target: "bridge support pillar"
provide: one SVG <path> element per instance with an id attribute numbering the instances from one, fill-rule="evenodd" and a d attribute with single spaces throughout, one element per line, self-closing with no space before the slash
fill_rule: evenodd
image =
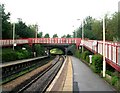
<path id="1" fill-rule="evenodd" d="M 79 50 L 79 45 L 76 45 L 77 50 Z"/>
<path id="2" fill-rule="evenodd" d="M 49 56 L 50 56 L 50 48 L 48 48 L 50 47 L 46 48 L 46 55 Z"/>
<path id="3" fill-rule="evenodd" d="M 35 44 L 32 44 L 32 47 L 33 57 L 36 57 L 37 55 L 35 51 Z"/>
<path id="4" fill-rule="evenodd" d="M 47 50 L 47 56 L 50 56 L 50 50 L 51 49 Z"/>
<path id="5" fill-rule="evenodd" d="M 65 47 L 65 55 L 67 55 L 68 49 L 67 51 L 67 47 Z"/>

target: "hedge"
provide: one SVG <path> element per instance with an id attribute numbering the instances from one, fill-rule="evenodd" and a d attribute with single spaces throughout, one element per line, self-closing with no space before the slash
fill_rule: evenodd
<path id="1" fill-rule="evenodd" d="M 76 50 L 75 52 L 75 56 L 78 58 L 80 58 L 80 54 L 79 50 Z"/>
<path id="2" fill-rule="evenodd" d="M 93 55 L 92 60 L 92 67 L 96 73 L 100 73 L 103 68 L 103 59 L 101 55 L 97 54 L 95 55 Z"/>
<path id="3" fill-rule="evenodd" d="M 14 61 L 15 60 L 25 59 L 30 57 L 30 53 L 26 50 L 15 51 L 14 49 L 14 51 L 11 49 L 3 49 L 2 52 L 2 62 Z"/>
<path id="4" fill-rule="evenodd" d="M 81 58 L 86 61 L 89 62 L 89 55 L 90 55 L 92 54 L 88 51 L 84 51 L 81 55 Z"/>

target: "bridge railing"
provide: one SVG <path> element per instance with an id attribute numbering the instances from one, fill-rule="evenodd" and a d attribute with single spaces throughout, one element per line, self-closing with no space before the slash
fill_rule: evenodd
<path id="1" fill-rule="evenodd" d="M 38 43 L 51 44 L 74 44 L 79 43 L 80 45 L 81 39 L 82 38 L 29 38 L 29 41 L 32 43 Z"/>
<path id="2" fill-rule="evenodd" d="M 14 43 L 19 44 L 17 45 L 22 44 L 28 44 L 28 39 L 18 39 L 14 40 L 15 41 L 13 42 L 13 41 L 12 39 L 8 39 L 6 40 L 0 40 L 0 46 L 9 46 L 14 44 L 12 43 Z"/>
<path id="3" fill-rule="evenodd" d="M 105 56 L 107 60 L 114 63 L 115 64 L 120 66 L 120 43 L 108 42 L 106 40 L 105 45 Z M 89 40 L 83 40 L 85 41 L 82 40 L 84 46 L 90 50 L 95 53 L 99 53 L 99 54 L 103 55 L 103 41 Z"/>
<path id="4" fill-rule="evenodd" d="M 45 44 L 75 44 L 80 45 L 81 39 L 82 38 L 29 38 L 27 39 L 15 39 L 14 42 L 15 43 L 18 45 L 21 44 L 42 44 L 40 43 Z M 13 45 L 13 40 L 12 39 L 8 39 L 6 40 L 0 40 L 0 46 L 8 46 Z"/>

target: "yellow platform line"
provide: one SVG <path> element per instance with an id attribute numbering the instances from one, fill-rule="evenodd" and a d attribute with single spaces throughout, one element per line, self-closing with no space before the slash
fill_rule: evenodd
<path id="1" fill-rule="evenodd" d="M 66 79 L 64 84 L 63 91 L 71 91 L 72 93 L 73 89 L 73 75 L 72 62 L 70 57 L 69 56 L 68 62 L 68 66 Z"/>

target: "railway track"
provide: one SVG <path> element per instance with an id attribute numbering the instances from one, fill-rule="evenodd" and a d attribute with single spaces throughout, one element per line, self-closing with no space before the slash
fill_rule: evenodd
<path id="1" fill-rule="evenodd" d="M 61 67 L 63 62 L 64 62 L 65 58 L 64 56 L 58 56 L 60 57 L 56 57 L 53 61 L 52 59 L 52 64 L 46 69 L 34 76 L 28 80 L 22 83 L 16 87 L 9 91 L 4 91 L 2 92 L 16 93 L 31 92 L 45 92 L 46 89 L 52 81 Z"/>
<path id="2" fill-rule="evenodd" d="M 45 57 L 47 58 L 42 58 L 42 60 L 40 59 L 34 60 L 34 62 L 30 61 L 32 62 L 25 65 L 24 64 L 24 63 L 28 63 L 27 62 L 23 62 L 23 65 L 24 65 L 23 67 L 21 62 L 20 64 L 22 65 L 16 64 L 15 63 L 15 68 L 14 65 L 9 65 L 12 67 L 2 67 L 2 77 L 0 75 L 0 80 L 2 78 L 2 80 L 1 84 L 7 83 L 8 82 L 16 78 L 21 76 L 22 75 L 31 71 L 35 69 L 48 63 L 50 59 L 51 58 L 49 58 Z M 21 72 L 25 72 L 23 73 L 21 75 Z M 15 70 L 16 67 L 17 66 L 17 70 L 16 68 Z M 18 67 L 17 65 L 19 65 Z"/>
<path id="3" fill-rule="evenodd" d="M 63 61 L 64 61 L 64 57 L 60 57 L 59 60 L 53 62 L 53 63 L 50 67 L 40 74 L 30 82 L 23 87 L 17 91 L 15 92 L 18 93 L 22 93 L 25 92 L 23 93 L 28 92 L 41 92 L 41 93 L 45 92 L 46 89 L 52 81 L 56 75 L 62 65 Z"/>

